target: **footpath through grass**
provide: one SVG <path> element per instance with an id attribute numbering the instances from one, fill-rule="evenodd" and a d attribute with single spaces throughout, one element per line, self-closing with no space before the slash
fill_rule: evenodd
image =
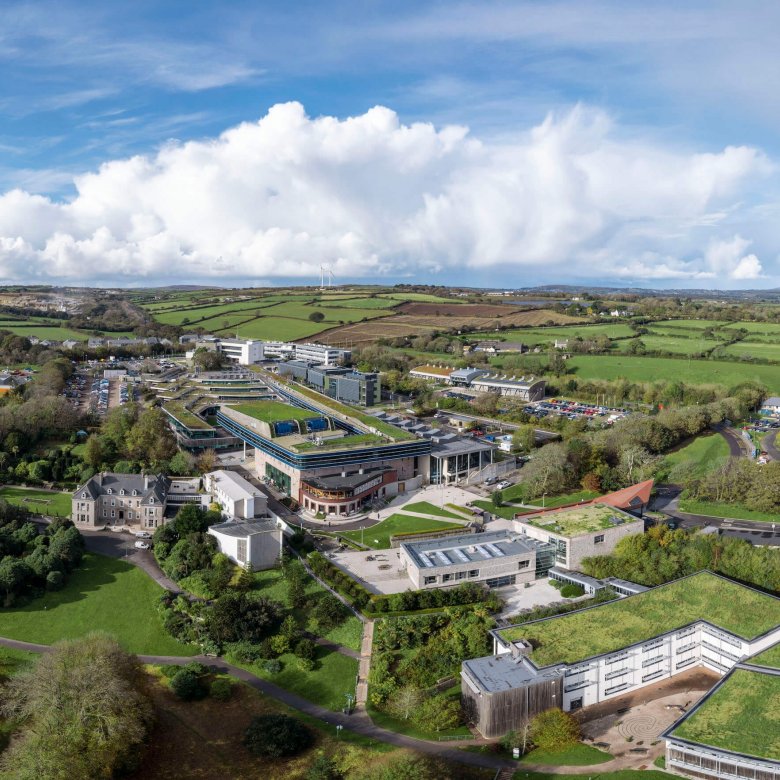
<path id="1" fill-rule="evenodd" d="M 463 523 L 454 523 L 394 513 L 376 525 L 361 531 L 353 531 L 345 532 L 340 535 L 358 543 L 362 543 L 373 549 L 387 549 L 391 547 L 390 537 L 398 534 L 421 533 L 459 529 L 464 529 Z"/>
<path id="2" fill-rule="evenodd" d="M 447 509 L 435 505 L 426 501 L 421 501 L 413 503 L 406 504 L 400 509 L 407 511 L 421 514 L 454 519 L 458 520 L 463 519 L 461 515 Z"/>
<path id="3" fill-rule="evenodd" d="M 163 591 L 144 571 L 123 561 L 94 554 L 87 554 L 79 568 L 70 575 L 67 585 L 60 591 L 46 593 L 40 597 L 17 607 L 0 609 L 0 636 L 33 643 L 52 644 L 62 639 L 82 637 L 91 631 L 100 630 L 113 635 L 127 651 L 142 654 L 185 656 L 197 654 L 198 648 L 180 643 L 167 634 L 156 611 L 156 604 Z"/>
<path id="4" fill-rule="evenodd" d="M 6 486 L 0 489 L 0 499 L 4 500 L 11 504 L 19 506 L 35 514 L 40 514 L 70 517 L 72 508 L 72 494 L 68 492 L 47 491 L 21 487 Z"/>

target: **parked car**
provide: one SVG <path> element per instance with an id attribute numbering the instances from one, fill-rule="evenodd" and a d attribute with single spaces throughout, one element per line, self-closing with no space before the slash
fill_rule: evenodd
<path id="1" fill-rule="evenodd" d="M 148 532 L 144 531 L 138 531 L 134 534 L 136 538 L 141 539 L 151 539 L 153 535 Z"/>
<path id="2" fill-rule="evenodd" d="M 150 549 L 151 545 L 147 542 L 139 540 L 135 542 L 134 547 L 137 549 L 141 549 L 145 550 Z"/>
<path id="3" fill-rule="evenodd" d="M 507 488 L 512 484 L 511 482 L 506 480 L 502 480 L 502 481 L 498 483 L 496 487 L 497 487 L 498 490 L 503 490 Z"/>

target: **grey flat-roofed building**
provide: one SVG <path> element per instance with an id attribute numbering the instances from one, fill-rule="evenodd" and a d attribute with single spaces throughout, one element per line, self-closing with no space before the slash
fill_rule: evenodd
<path id="1" fill-rule="evenodd" d="M 400 549 L 401 563 L 416 588 L 432 588 L 459 584 L 468 581 L 485 583 L 489 587 L 501 587 L 534 580 L 537 576 L 539 559 L 552 562 L 553 547 L 505 530 L 474 535 L 443 536 L 419 541 L 402 543 Z"/>
<path id="2" fill-rule="evenodd" d="M 593 594 L 605 588 L 604 582 L 600 580 L 581 573 L 556 566 L 549 570 L 549 574 L 550 578 L 568 584 L 576 585 L 582 588 L 587 594 Z"/>
<path id="3" fill-rule="evenodd" d="M 272 568 L 281 557 L 283 532 L 275 520 L 268 519 L 249 522 L 227 522 L 212 526 L 208 529 L 208 533 L 216 538 L 221 552 L 225 554 L 234 562 L 253 570 Z"/>
<path id="4" fill-rule="evenodd" d="M 432 484 L 451 483 L 465 479 L 492 463 L 494 450 L 493 446 L 482 441 L 468 437 L 449 436 L 445 437 L 439 432 L 424 432 L 423 436 L 433 439 L 434 443 L 431 450 L 431 463 L 430 480 Z"/>
<path id="5" fill-rule="evenodd" d="M 524 377 L 519 378 L 494 375 L 488 375 L 479 377 L 471 382 L 471 388 L 478 392 L 491 392 L 506 396 L 517 397 L 525 401 L 535 401 L 544 399 L 546 384 L 544 380 Z"/>
<path id="6" fill-rule="evenodd" d="M 450 377 L 450 382 L 455 385 L 464 386 L 468 386 L 476 379 L 488 373 L 485 369 L 472 368 L 468 367 L 467 368 L 459 369 L 451 372 Z"/>

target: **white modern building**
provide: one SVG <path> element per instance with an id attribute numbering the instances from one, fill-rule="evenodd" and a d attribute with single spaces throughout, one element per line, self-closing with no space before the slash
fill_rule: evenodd
<path id="1" fill-rule="evenodd" d="M 265 514 L 267 510 L 267 497 L 257 488 L 240 475 L 234 472 L 222 470 L 218 470 L 204 475 L 205 488 L 215 502 L 221 505 L 224 513 L 232 518 L 251 519 Z"/>
<path id="2" fill-rule="evenodd" d="M 239 365 L 251 365 L 262 362 L 264 353 L 263 347 L 264 341 L 237 339 L 221 339 L 218 344 L 218 351 L 222 353 L 226 358 Z"/>
<path id="3" fill-rule="evenodd" d="M 276 519 L 264 519 L 247 522 L 228 522 L 212 526 L 207 531 L 216 538 L 220 551 L 226 555 L 235 563 L 252 570 L 267 569 L 273 567 L 281 557 L 283 542 L 283 531 Z"/>
<path id="4" fill-rule="evenodd" d="M 334 366 L 342 364 L 351 358 L 351 351 L 317 343 L 305 343 L 303 344 L 295 344 L 295 359 L 302 361 L 320 364 L 326 367 Z"/>

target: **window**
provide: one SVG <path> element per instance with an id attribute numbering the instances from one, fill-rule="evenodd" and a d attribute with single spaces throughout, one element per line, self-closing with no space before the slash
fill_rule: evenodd
<path id="1" fill-rule="evenodd" d="M 115 501 L 113 498 L 111 501 L 111 505 L 112 507 L 115 506 Z"/>
<path id="2" fill-rule="evenodd" d="M 111 510 L 111 517 L 114 518 L 115 516 L 115 510 Z"/>
<path id="3" fill-rule="evenodd" d="M 595 544 L 599 544 L 604 542 L 605 536 L 604 534 L 599 534 L 594 537 L 594 542 Z"/>
<path id="4" fill-rule="evenodd" d="M 247 559 L 247 539 L 238 539 L 237 542 L 237 560 L 242 563 L 245 563 Z"/>
<path id="5" fill-rule="evenodd" d="M 125 490 L 123 489 L 120 490 L 120 495 L 124 495 L 125 494 Z"/>
<path id="6" fill-rule="evenodd" d="M 153 504 L 155 501 L 154 497 L 150 497 L 150 504 Z"/>
<path id="7" fill-rule="evenodd" d="M 110 488 L 108 488 L 106 492 L 110 495 L 111 493 L 112 495 L 112 489 Z"/>
<path id="8" fill-rule="evenodd" d="M 525 560 L 523 561 L 519 561 L 518 564 L 518 569 L 522 570 L 527 568 L 531 565 L 529 560 Z"/>
<path id="9" fill-rule="evenodd" d="M 135 496 L 137 495 L 137 490 L 135 489 L 132 490 L 132 495 Z"/>
<path id="10" fill-rule="evenodd" d="M 475 578 L 479 576 L 479 570 L 470 570 L 468 573 L 468 577 L 471 578 Z"/>
<path id="11" fill-rule="evenodd" d="M 453 579 L 453 575 L 452 573 L 448 573 L 443 575 L 442 580 L 443 582 L 447 582 L 452 580 Z"/>
<path id="12" fill-rule="evenodd" d="M 105 509 L 103 509 L 103 517 L 107 517 L 107 510 Z"/>
<path id="13" fill-rule="evenodd" d="M 455 579 L 457 580 L 461 580 L 465 578 L 466 576 L 466 572 L 464 571 L 460 571 L 455 573 Z"/>
<path id="14" fill-rule="evenodd" d="M 128 519 L 131 520 L 133 519 L 133 514 L 132 512 L 128 512 Z"/>
<path id="15" fill-rule="evenodd" d="M 436 583 L 438 577 L 434 576 L 426 576 L 424 579 L 424 584 L 426 585 L 430 585 Z"/>
<path id="16" fill-rule="evenodd" d="M 84 499 L 86 498 L 86 494 L 84 491 L 81 495 L 81 498 Z"/>

